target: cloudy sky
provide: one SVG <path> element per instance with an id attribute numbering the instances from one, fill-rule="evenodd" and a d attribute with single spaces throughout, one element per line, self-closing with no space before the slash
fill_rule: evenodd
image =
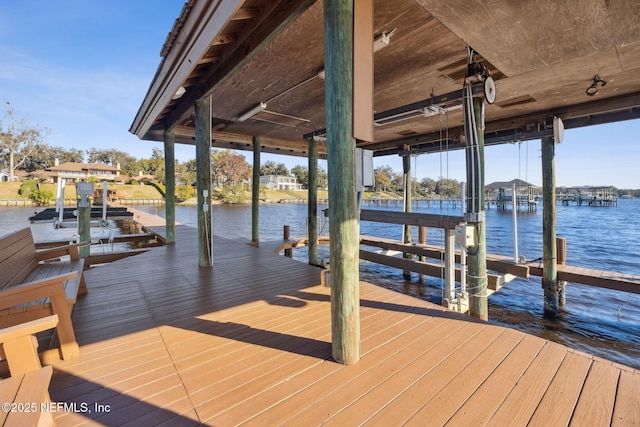
<path id="1" fill-rule="evenodd" d="M 139 158 L 149 158 L 154 147 L 162 148 L 162 144 L 139 140 L 128 132 L 130 126 L 160 62 L 160 48 L 185 2 L 179 0 L 1 0 L 0 5 L 0 100 L 4 111 L 6 101 L 10 102 L 19 118 L 26 118 L 32 123 L 49 129 L 48 144 L 68 148 L 115 148 Z M 564 143 L 556 148 L 557 185 L 614 185 L 621 188 L 640 188 L 640 120 L 567 131 Z M 486 148 L 486 183 L 520 178 L 541 185 L 540 141 Z M 416 179 L 441 177 L 464 181 L 464 153 L 459 152 L 423 155 L 411 160 Z M 289 168 L 307 161 L 302 158 L 262 154 L 262 161 L 272 160 L 284 163 Z M 180 161 L 196 158 L 193 147 L 177 145 L 175 154 Z M 394 156 L 375 159 L 375 166 L 388 164 L 398 172 L 402 170 L 400 158 Z M 251 153 L 242 153 L 251 161 Z"/>

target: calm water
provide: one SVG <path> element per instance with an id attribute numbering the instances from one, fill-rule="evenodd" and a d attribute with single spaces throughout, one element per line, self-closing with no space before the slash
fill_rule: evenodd
<path id="1" fill-rule="evenodd" d="M 491 322 L 519 329 L 588 353 L 640 368 L 640 296 L 574 284 L 567 285 L 567 303 L 558 319 L 553 321 L 543 319 L 543 295 L 539 277 L 528 280 L 517 279 L 489 298 L 489 315 Z M 620 200 L 617 208 L 595 208 L 583 206 L 557 206 L 557 235 L 567 239 L 568 264 L 640 275 L 640 214 L 640 200 Z M 366 262 L 361 262 L 361 278 L 373 283 L 437 303 L 441 300 L 443 281 L 438 278 L 427 278 L 421 284 L 415 274 L 412 281 L 403 280 L 402 271 Z M 260 206 L 260 237 L 262 241 L 281 239 L 283 226 L 290 225 L 292 237 L 305 236 L 307 205 L 274 204 Z M 251 208 L 247 206 L 213 206 L 213 226 L 215 234 L 243 240 L 251 240 Z M 487 245 L 489 253 L 513 255 L 513 233 L 511 212 L 497 212 L 493 206 L 487 213 Z M 542 207 L 536 213 L 521 212 L 518 216 L 519 255 L 531 260 L 542 257 Z M 33 214 L 34 208 L 0 208 L 0 236 L 28 225 L 27 217 Z M 402 231 L 400 226 L 364 222 L 360 225 L 362 234 L 400 239 Z M 176 220 L 187 225 L 196 226 L 196 207 L 176 207 Z M 49 224 L 32 225 L 37 240 L 58 239 L 58 232 Z M 459 209 L 420 206 L 412 208 L 416 212 L 459 215 Z M 440 230 L 428 229 L 428 243 L 443 245 L 443 234 Z M 164 216 L 163 207 L 141 206 L 138 209 Z M 294 256 L 306 262 L 306 249 L 294 250 Z M 328 233 L 328 222 L 323 219 L 318 222 L 323 234 Z M 328 260 L 328 248 L 320 246 L 320 256 Z M 402 209 L 394 207 L 364 207 L 368 209 Z M 73 230 L 63 232 L 73 234 Z"/>

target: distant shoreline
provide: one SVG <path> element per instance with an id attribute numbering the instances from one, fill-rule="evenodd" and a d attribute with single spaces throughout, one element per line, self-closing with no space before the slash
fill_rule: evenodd
<path id="1" fill-rule="evenodd" d="M 52 201 L 45 205 L 39 205 L 30 199 L 4 199 L 0 201 L 0 207 L 17 207 L 50 208 L 56 206 L 56 202 Z M 153 205 L 158 206 L 165 205 L 165 198 L 156 199 L 122 198 L 113 200 L 113 203 L 119 204 L 125 206 L 148 205 Z M 276 198 L 260 199 L 260 204 L 306 204 L 308 199 L 300 197 L 300 198 L 291 197 L 289 198 Z M 228 202 L 217 200 L 213 200 L 212 205 L 251 205 L 251 200 L 236 202 Z M 184 202 L 176 203 L 176 206 L 193 206 L 197 205 L 197 198 L 192 198 Z M 64 207 L 71 207 L 76 206 L 78 200 L 72 199 L 65 199 Z M 618 199 L 628 200 L 639 199 L 636 197 L 621 197 Z M 428 199 L 433 201 L 437 201 L 440 199 Z M 397 199 L 387 199 L 394 202 Z M 101 204 L 96 204 L 92 206 L 101 206 Z"/>

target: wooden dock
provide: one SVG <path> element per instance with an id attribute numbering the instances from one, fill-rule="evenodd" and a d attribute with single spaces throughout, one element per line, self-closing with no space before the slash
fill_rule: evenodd
<path id="1" fill-rule="evenodd" d="M 338 425 L 511 425 L 637 425 L 640 421 L 640 372 L 518 331 L 469 320 L 424 301 L 361 282 L 362 358 L 359 363 L 346 367 L 331 361 L 329 289 L 320 286 L 320 269 L 241 243 L 219 237 L 214 238 L 213 268 L 198 268 L 196 230 L 178 225 L 175 245 L 165 246 L 85 272 L 90 294 L 78 300 L 73 317 L 81 352 L 80 359 L 56 362 L 50 390 L 52 402 L 66 402 L 68 410 L 54 414 L 57 426 L 78 425 L 318 425 L 328 422 Z"/>

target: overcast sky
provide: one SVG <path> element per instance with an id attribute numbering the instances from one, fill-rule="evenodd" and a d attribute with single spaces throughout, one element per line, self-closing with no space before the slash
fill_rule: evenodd
<path id="1" fill-rule="evenodd" d="M 128 131 L 160 62 L 160 50 L 184 3 L 180 0 L 1 0 L 0 5 L 0 100 L 4 111 L 4 102 L 9 101 L 15 109 L 17 117 L 26 118 L 33 124 L 48 128 L 51 132 L 46 141 L 49 145 L 80 149 L 97 148 L 115 148 L 139 158 L 149 158 L 154 147 L 162 148 L 162 144 L 139 140 Z M 564 142 L 556 148 L 557 185 L 614 185 L 620 188 L 640 188 L 640 120 L 566 131 Z M 486 148 L 485 183 L 519 178 L 541 185 L 540 141 Z M 423 155 L 411 160 L 416 179 L 441 177 L 464 181 L 464 152 L 456 151 L 451 153 Z M 307 165 L 304 158 L 262 154 L 262 162 L 269 160 L 285 163 L 288 169 L 298 164 Z M 196 157 L 193 146 L 176 145 L 176 157 L 182 162 Z M 375 159 L 375 166 L 388 164 L 398 172 L 402 171 L 401 160 L 396 156 Z M 242 152 L 249 162 L 252 153 Z"/>

